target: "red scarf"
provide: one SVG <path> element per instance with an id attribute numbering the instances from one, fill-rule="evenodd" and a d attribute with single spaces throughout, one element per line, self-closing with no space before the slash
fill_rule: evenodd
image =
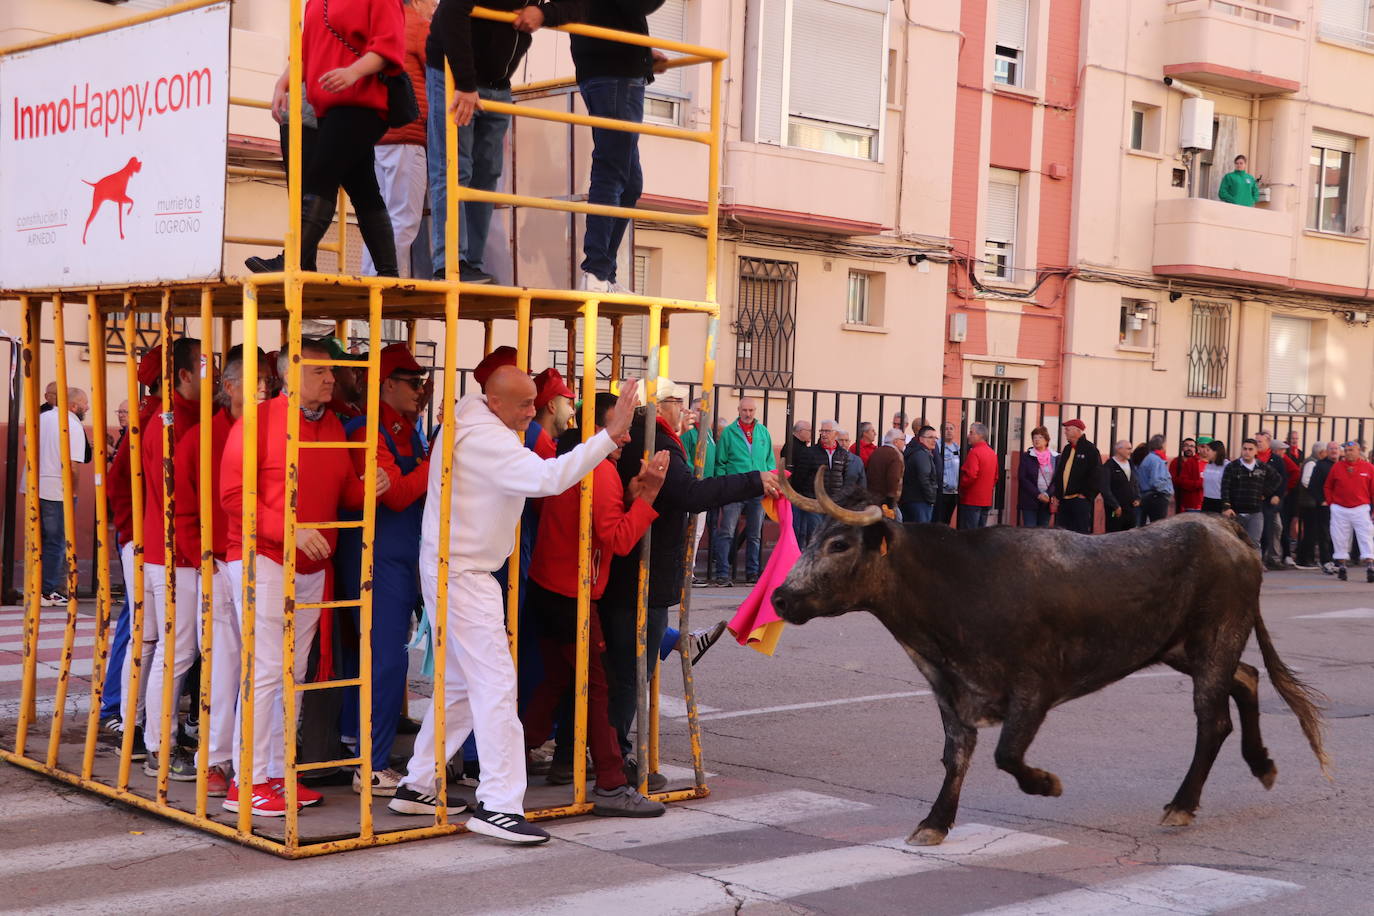
<path id="1" fill-rule="evenodd" d="M 673 430 L 662 416 L 656 416 L 658 434 L 665 436 L 673 442 L 686 454 L 686 451 L 677 432 Z"/>

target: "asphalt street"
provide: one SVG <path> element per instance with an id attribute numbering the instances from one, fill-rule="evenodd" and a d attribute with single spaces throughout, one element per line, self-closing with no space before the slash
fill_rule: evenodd
<path id="1" fill-rule="evenodd" d="M 1334 763 L 1331 782 L 1322 777 L 1294 719 L 1264 680 L 1261 685 L 1264 739 L 1280 771 L 1275 788 L 1266 792 L 1241 761 L 1238 732 L 1227 741 L 1208 782 L 1196 824 L 1183 829 L 1158 826 L 1161 810 L 1181 781 L 1194 746 L 1189 679 L 1155 668 L 1052 711 L 1027 760 L 1058 775 L 1065 786 L 1062 798 L 1027 797 L 992 762 L 996 735 L 985 729 L 966 782 L 958 825 L 942 848 L 916 849 L 901 842 L 926 812 L 942 780 L 940 724 L 928 686 L 896 643 L 870 616 L 857 614 L 786 629 L 774 658 L 722 641 L 699 664 L 696 675 L 711 796 L 651 821 L 583 818 L 552 823 L 554 841 L 538 848 L 512 848 L 469 834 L 290 863 L 96 798 L 15 767 L 0 766 L 0 911 L 33 913 L 230 912 L 706 914 L 722 913 L 941 914 L 1374 913 L 1374 584 L 1342 583 L 1317 572 L 1271 573 L 1263 593 L 1263 612 L 1282 658 L 1331 698 L 1326 742 Z M 697 589 L 695 622 L 727 617 L 745 590 Z M 687 764 L 685 720 L 676 716 L 664 720 L 665 762 Z M 15 703 L 0 704 L 0 740 L 10 743 Z M 681 695 L 671 665 L 664 690 Z M 5 653 L 0 672 L 16 660 Z"/>

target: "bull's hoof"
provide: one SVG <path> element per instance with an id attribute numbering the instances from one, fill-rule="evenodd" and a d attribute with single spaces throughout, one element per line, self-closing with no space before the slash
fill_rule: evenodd
<path id="1" fill-rule="evenodd" d="M 1266 770 L 1254 774 L 1259 780 L 1264 788 L 1267 790 L 1272 788 L 1276 780 L 1277 774 L 1277 767 L 1271 761 Z"/>
<path id="2" fill-rule="evenodd" d="M 1161 826 L 1172 827 L 1185 827 L 1191 825 L 1194 819 L 1194 814 L 1190 812 L 1170 806 L 1166 806 L 1164 815 L 1161 821 Z"/>
<path id="3" fill-rule="evenodd" d="M 1062 795 L 1062 783 L 1055 774 L 1040 769 L 1031 769 L 1018 783 L 1023 792 L 1027 794 L 1051 797 L 1058 797 Z"/>
<path id="4" fill-rule="evenodd" d="M 923 826 L 916 829 L 906 840 L 907 845 L 920 846 L 933 846 L 940 845 L 947 835 L 947 831 L 936 828 Z"/>

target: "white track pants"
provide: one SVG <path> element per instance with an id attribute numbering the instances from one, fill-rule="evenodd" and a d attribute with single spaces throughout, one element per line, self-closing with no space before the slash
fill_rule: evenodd
<path id="1" fill-rule="evenodd" d="M 141 672 L 137 702 L 129 690 L 135 647 L 132 642 L 132 616 L 130 622 L 131 641 L 124 655 L 121 676 L 122 687 L 121 696 L 121 717 L 128 729 L 142 724 L 148 683 L 148 673 L 156 643 L 158 627 L 152 620 L 151 604 L 145 601 L 144 612 L 144 637 L 152 636 L 152 641 L 144 640 L 140 654 Z M 126 591 L 130 598 L 131 609 L 135 602 L 134 587 L 134 545 L 130 542 L 123 545 L 120 556 Z M 150 590 L 147 580 L 147 565 L 145 567 L 144 597 L 149 596 Z"/>
<path id="2" fill-rule="evenodd" d="M 260 555 L 257 562 L 253 665 L 252 785 L 285 776 L 283 698 L 284 583 L 283 566 Z M 319 609 L 297 609 L 295 625 L 295 647 L 293 671 L 297 682 L 305 676 L 309 653 L 319 622 Z M 299 603 L 316 603 L 321 601 L 325 582 L 325 571 L 296 575 L 295 600 Z M 242 734 L 242 710 L 240 706 L 236 719 L 236 732 Z M 299 713 L 300 697 L 297 693 L 295 715 Z M 242 633 L 242 610 L 240 606 L 239 623 Z"/>
<path id="3" fill-rule="evenodd" d="M 212 637 L 210 663 L 211 704 L 209 718 L 209 760 L 211 765 L 233 763 L 235 747 L 235 724 L 240 686 L 241 662 L 241 642 L 237 604 L 232 594 L 241 581 L 239 575 L 231 575 L 227 564 L 216 559 L 212 591 Z"/>
<path id="4" fill-rule="evenodd" d="M 475 794 L 487 810 L 508 813 L 523 813 L 526 784 L 524 733 L 517 711 L 516 674 L 507 639 L 502 589 L 489 573 L 471 571 L 450 573 L 445 648 L 445 761 L 457 752 L 469 734 L 475 731 L 481 764 L 480 782 Z M 429 704 L 403 784 L 427 795 L 435 791 L 434 709 Z M 432 617 L 436 604 L 437 576 L 421 572 L 421 583 L 426 612 Z"/>
<path id="5" fill-rule="evenodd" d="M 185 676 L 194 662 L 198 652 L 201 623 L 201 608 L 198 569 L 191 567 L 172 567 L 176 617 L 173 637 L 159 639 L 155 647 L 150 668 L 147 672 L 148 690 L 146 699 L 147 723 L 145 730 L 145 743 L 149 752 L 158 753 L 162 745 L 162 725 L 165 657 L 169 641 L 173 646 L 171 739 L 175 741 L 177 726 L 177 709 Z M 153 617 L 145 617 L 145 637 L 151 624 L 165 637 L 167 594 L 166 566 L 148 566 L 144 574 L 156 570 L 152 577 Z"/>
<path id="6" fill-rule="evenodd" d="M 385 144 L 374 147 L 375 170 L 380 191 L 387 208 L 393 230 L 399 273 L 404 277 L 410 274 L 410 247 L 417 237 L 426 198 L 427 178 L 426 148 L 422 145 L 404 144 Z M 360 273 L 368 276 L 375 275 L 375 265 L 365 245 Z"/>
<path id="7" fill-rule="evenodd" d="M 1350 548 L 1352 535 L 1357 539 L 1360 556 L 1367 562 L 1374 558 L 1374 522 L 1371 518 L 1371 507 L 1367 505 L 1351 508 L 1333 504 L 1330 507 L 1330 535 L 1333 546 L 1333 559 L 1340 561 L 1348 560 L 1350 556 Z"/>

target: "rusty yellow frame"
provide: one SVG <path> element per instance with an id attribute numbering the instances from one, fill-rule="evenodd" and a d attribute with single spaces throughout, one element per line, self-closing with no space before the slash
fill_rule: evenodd
<path id="1" fill-rule="evenodd" d="M 441 503 L 436 606 L 433 610 L 435 772 L 441 803 L 432 825 L 377 834 L 370 818 L 370 651 L 377 428 L 370 424 L 366 442 L 366 507 L 361 522 L 306 525 L 287 512 L 284 535 L 283 728 L 285 732 L 287 812 L 284 842 L 255 833 L 247 793 L 233 826 L 211 819 L 207 810 L 208 740 L 200 742 L 194 812 L 168 804 L 168 753 L 163 753 L 153 798 L 129 789 L 133 730 L 125 731 L 113 786 L 92 777 L 100 700 L 112 631 L 104 453 L 97 448 L 97 639 L 80 772 L 64 770 L 60 758 L 63 717 L 78 612 L 74 539 L 67 543 L 68 601 L 57 700 L 42 759 L 28 754 L 29 730 L 35 726 L 41 579 L 41 518 L 36 485 L 29 488 L 26 506 L 26 604 L 20 713 L 13 751 L 0 749 L 0 759 L 251 847 L 294 859 L 464 831 L 447 821 L 444 696 L 455 404 L 461 295 L 477 292 L 510 300 L 519 335 L 518 363 L 528 370 L 534 297 L 574 307 L 585 322 L 584 351 L 596 353 L 598 315 L 612 307 L 613 354 L 621 352 L 621 311 L 644 309 L 650 318 L 650 356 L 646 392 L 646 456 L 654 450 L 656 378 L 668 371 L 668 317 L 680 313 L 703 313 L 708 319 L 701 421 L 708 429 L 719 311 L 717 289 L 723 51 L 584 25 L 561 26 L 561 31 L 679 53 L 668 66 L 710 65 L 710 130 L 687 130 L 486 102 L 483 107 L 519 116 L 699 143 L 708 146 L 707 207 L 703 214 L 683 214 L 463 189 L 457 176 L 457 130 L 450 119 L 446 125 L 448 194 L 446 237 L 448 251 L 459 252 L 458 207 L 466 200 L 701 227 L 706 231 L 705 296 L 698 300 L 565 290 L 527 290 L 460 283 L 450 257 L 444 281 L 323 274 L 300 269 L 301 127 L 301 0 L 289 0 L 289 120 L 286 169 L 288 206 L 284 272 L 242 278 L 243 411 L 241 733 L 252 735 L 255 717 L 278 711 L 254 709 L 253 689 L 258 549 L 258 332 L 260 288 L 279 286 L 285 290 L 288 365 L 288 505 L 294 505 L 299 486 L 299 391 L 302 366 L 333 363 L 301 356 L 303 289 L 315 285 L 352 288 L 368 296 L 369 367 L 376 377 L 386 290 L 409 289 L 443 295 L 444 355 L 439 454 Z M 361 630 L 359 677 L 301 686 L 293 681 L 295 611 L 312 606 L 296 602 L 294 574 L 296 530 L 352 525 L 364 529 L 363 588 L 358 602 Z M 358 757 L 298 765 L 295 759 L 295 709 L 300 692 L 327 686 L 359 686 L 362 717 Z M 295 776 L 305 769 L 356 764 L 363 774 L 358 836 L 316 843 L 300 842 Z M 532 820 L 586 813 L 587 669 L 589 651 L 592 475 L 580 482 L 574 798 L 572 804 L 526 812 Z M 24 315 L 23 370 L 25 415 L 38 416 L 43 294 L 51 294 L 62 437 L 68 441 L 64 309 L 70 290 L 30 290 L 18 295 Z M 201 538 L 199 603 L 203 667 L 200 707 L 208 715 L 214 654 L 212 616 L 214 597 L 211 463 L 202 460 L 198 483 Z M 644 536 L 637 613 L 640 786 L 658 762 L 657 673 L 651 687 L 645 683 L 646 638 L 647 562 L 650 537 Z M 210 451 L 214 355 L 229 350 L 233 317 L 222 314 L 217 342 L 212 284 L 199 288 L 203 356 L 199 448 Z M 175 573 L 169 576 L 164 620 L 145 620 L 143 549 L 136 547 L 131 591 L 130 696 L 138 696 L 144 628 L 161 624 L 166 639 L 176 627 Z M 131 287 L 121 296 L 126 340 L 134 341 L 141 294 L 159 293 L 165 379 L 172 379 L 172 287 Z M 225 0 L 188 0 L 157 11 L 6 48 L 1 55 L 67 41 L 218 4 Z M 87 296 L 94 415 L 103 418 L 108 405 L 102 310 L 92 292 Z M 653 795 L 664 802 L 707 795 L 690 656 L 682 655 L 695 783 L 691 788 Z M 135 545 L 144 544 L 143 429 L 135 406 L 128 432 Z M 163 546 L 175 565 L 175 489 L 170 460 L 164 463 Z M 583 355 L 583 438 L 592 433 L 597 359 Z M 512 654 L 518 650 L 518 545 L 508 595 Z M 38 423 L 26 423 L 26 464 L 31 481 L 38 477 Z M 163 678 L 162 747 L 171 747 L 171 676 Z M 341 269 L 346 265 L 346 210 L 341 192 L 338 240 L 319 247 L 337 252 Z M 138 405 L 137 365 L 130 357 L 126 366 L 128 401 Z M 240 742 L 237 772 L 252 774 L 252 742 Z M 64 492 L 74 492 L 70 450 L 62 449 Z M 513 14 L 478 7 L 474 17 L 511 22 Z M 277 244 L 277 240 L 227 236 L 226 244 Z M 162 449 L 169 460 L 177 444 L 164 423 Z M 679 627 L 687 630 L 691 594 L 684 592 Z M 231 96 L 230 104 L 263 109 L 266 102 Z M 569 367 L 575 365 L 575 326 L 569 322 Z M 702 474 L 704 435 L 693 458 L 694 472 Z M 378 386 L 370 385 L 368 416 L 378 409 Z M 162 408 L 170 412 L 172 383 L 163 384 Z M 269 178 L 268 170 L 230 169 L 235 174 Z M 66 530 L 76 527 L 71 500 L 66 501 Z M 446 104 L 452 101 L 453 79 L 446 66 Z M 165 673 L 171 672 L 175 654 L 164 653 Z M 493 331 L 487 321 L 484 344 L 490 351 Z M 353 602 L 329 601 L 313 607 L 341 607 Z"/>

